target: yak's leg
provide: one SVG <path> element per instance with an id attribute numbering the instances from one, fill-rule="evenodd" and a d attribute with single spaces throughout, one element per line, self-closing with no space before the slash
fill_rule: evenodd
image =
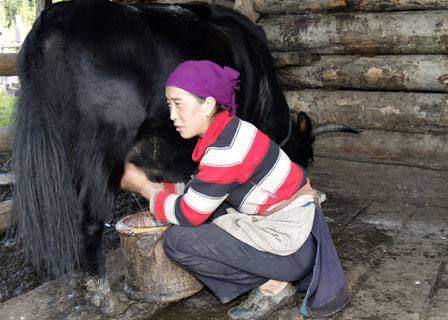
<path id="1" fill-rule="evenodd" d="M 126 310 L 127 306 L 126 304 L 118 299 L 111 289 L 106 275 L 105 258 L 103 243 L 103 239 L 104 223 L 95 222 L 97 223 L 86 223 L 84 227 L 86 228 L 85 249 L 84 260 L 81 265 L 85 278 L 84 282 L 87 292 L 85 299 L 96 307 L 100 308 L 103 313 L 108 316 L 115 316 Z"/>

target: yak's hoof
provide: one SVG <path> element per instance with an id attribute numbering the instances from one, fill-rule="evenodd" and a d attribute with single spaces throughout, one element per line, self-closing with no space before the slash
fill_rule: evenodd
<path id="1" fill-rule="evenodd" d="M 127 308 L 127 304 L 121 301 L 117 298 L 113 292 L 110 292 L 106 295 L 104 303 L 101 309 L 103 313 L 104 314 L 108 316 L 116 316 L 124 312 Z"/>
<path id="2" fill-rule="evenodd" d="M 109 316 L 116 316 L 124 312 L 127 308 L 127 304 L 119 300 L 111 290 L 109 284 L 107 280 L 101 279 L 89 279 L 87 282 L 87 288 L 88 292 L 85 296 L 86 300 L 101 310 L 104 315 Z"/>
<path id="3" fill-rule="evenodd" d="M 97 292 L 88 292 L 85 297 L 85 300 L 93 305 L 98 308 L 100 308 L 105 300 L 105 296 L 101 293 Z"/>
<path id="4" fill-rule="evenodd" d="M 124 312 L 127 308 L 127 304 L 119 300 L 112 291 L 105 293 L 97 292 L 88 292 L 86 296 L 86 300 L 101 310 L 104 315 L 109 316 L 116 316 Z"/>

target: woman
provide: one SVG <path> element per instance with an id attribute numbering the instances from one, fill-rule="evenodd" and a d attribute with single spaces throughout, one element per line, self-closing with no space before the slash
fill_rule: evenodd
<path id="1" fill-rule="evenodd" d="M 234 319 L 252 319 L 266 316 L 293 299 L 298 288 L 307 293 L 301 312 L 308 316 L 324 316 L 338 311 L 348 303 L 349 295 L 344 276 L 324 218 L 316 201 L 315 191 L 311 188 L 304 170 L 290 160 L 278 146 L 251 124 L 236 118 L 235 89 L 240 89 L 237 85 L 239 73 L 230 67 L 222 68 L 211 61 L 185 61 L 175 69 L 166 82 L 166 95 L 172 122 L 183 139 L 199 137 L 192 156 L 199 166 L 188 184 L 160 184 L 149 181 L 143 171 L 128 163 L 121 184 L 122 190 L 139 193 L 150 201 L 150 210 L 159 221 L 166 221 L 173 224 L 165 233 L 164 248 L 168 256 L 189 270 L 213 292 L 222 303 L 226 303 L 248 291 L 253 290 L 244 302 L 228 311 L 228 315 Z M 321 279 L 327 282 L 321 285 Z"/>

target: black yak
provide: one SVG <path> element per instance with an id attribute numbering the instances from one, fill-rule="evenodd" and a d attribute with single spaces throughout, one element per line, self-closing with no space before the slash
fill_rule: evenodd
<path id="1" fill-rule="evenodd" d="M 131 161 L 144 168 L 151 180 L 175 182 L 187 180 L 194 168 L 191 154 L 195 141 L 183 141 L 170 122 L 163 85 L 171 71 L 182 61 L 207 59 L 237 69 L 241 74 L 241 91 L 237 94 L 238 116 L 253 123 L 283 147 L 294 161 L 306 167 L 312 159 L 312 136 L 310 119 L 302 112 L 293 120 L 274 72 L 268 47 L 262 30 L 236 11 L 219 6 L 201 5 L 124 5 L 104 0 L 79 0 L 54 4 L 40 15 L 24 43 L 17 62 L 21 88 L 16 114 L 13 153 L 16 180 L 13 211 L 19 222 L 18 231 L 35 266 L 59 276 L 78 264 L 88 274 L 87 287 L 97 293 L 92 300 L 108 314 L 117 314 L 123 307 L 109 296 L 102 243 L 104 224 L 111 215 L 126 161 Z"/>

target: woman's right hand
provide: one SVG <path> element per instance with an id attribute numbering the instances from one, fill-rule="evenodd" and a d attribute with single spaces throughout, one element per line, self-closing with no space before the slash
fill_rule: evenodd
<path id="1" fill-rule="evenodd" d="M 120 183 L 120 186 L 123 191 L 137 193 L 148 199 L 151 197 L 154 192 L 162 188 L 161 184 L 155 183 L 149 180 L 146 175 L 144 171 L 131 163 L 127 163 L 125 167 L 125 171 Z"/>

